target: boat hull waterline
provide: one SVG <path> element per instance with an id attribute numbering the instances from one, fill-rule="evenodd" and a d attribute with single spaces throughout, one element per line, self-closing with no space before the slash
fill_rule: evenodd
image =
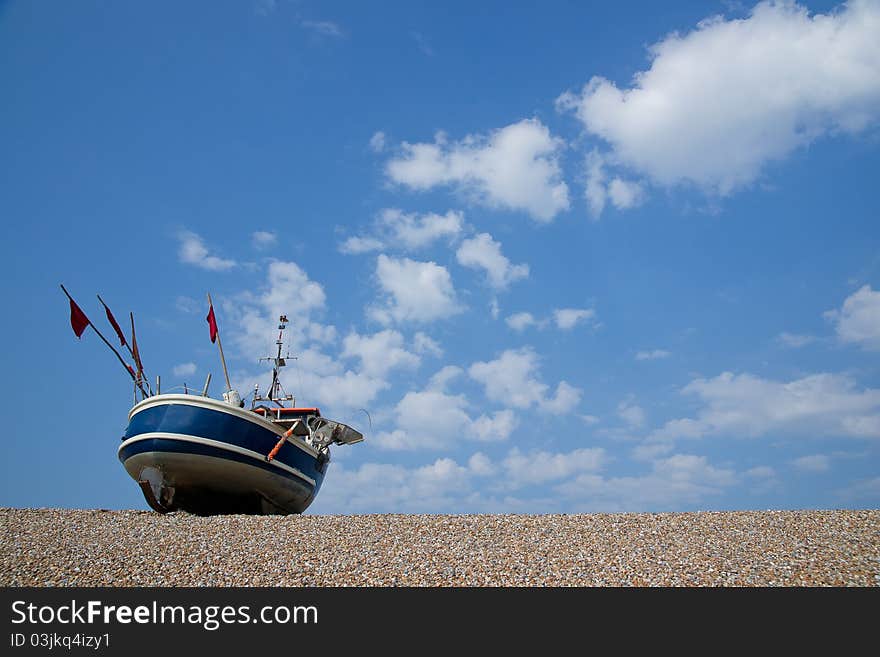
<path id="1" fill-rule="evenodd" d="M 135 405 L 129 413 L 129 423 L 117 455 L 128 473 L 139 485 L 149 505 L 158 512 L 183 511 L 199 515 L 240 513 L 249 514 L 283 514 L 302 513 L 312 502 L 320 489 L 328 463 L 327 456 L 295 437 L 286 440 L 270 461 L 265 458 L 283 437 L 284 429 L 250 411 L 211 398 L 192 395 L 155 395 Z"/>

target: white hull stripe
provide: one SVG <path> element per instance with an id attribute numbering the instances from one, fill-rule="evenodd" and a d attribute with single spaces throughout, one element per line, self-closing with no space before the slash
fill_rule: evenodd
<path id="1" fill-rule="evenodd" d="M 129 413 L 129 421 L 138 413 L 152 407 L 166 405 L 182 405 L 195 407 L 222 413 L 236 417 L 271 431 L 279 437 L 284 434 L 284 429 L 251 411 L 240 409 L 208 397 L 201 397 L 193 395 L 162 394 L 147 398 L 134 406 Z M 318 457 L 318 452 L 300 440 L 287 441 L 313 457 Z"/>
<path id="2" fill-rule="evenodd" d="M 185 434 L 160 432 L 151 432 L 138 435 L 128 439 L 121 444 L 118 450 L 118 454 L 127 446 L 139 441 L 157 438 L 183 441 L 202 444 L 248 456 L 266 464 L 265 455 L 228 443 Z M 297 469 L 281 462 L 276 459 L 268 463 L 288 472 L 308 482 L 314 487 L 316 481 Z"/>

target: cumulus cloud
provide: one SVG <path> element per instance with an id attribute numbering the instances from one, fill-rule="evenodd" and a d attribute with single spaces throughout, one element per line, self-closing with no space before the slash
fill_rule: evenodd
<path id="1" fill-rule="evenodd" d="M 372 237 L 351 236 L 339 245 L 339 251 L 344 254 L 355 255 L 369 252 L 382 250 L 385 245 L 382 240 Z"/>
<path id="2" fill-rule="evenodd" d="M 792 460 L 792 465 L 797 469 L 803 472 L 815 473 L 826 472 L 830 467 L 830 459 L 826 455 L 817 454 L 803 456 Z"/>
<path id="3" fill-rule="evenodd" d="M 875 508 L 880 502 L 880 477 L 860 480 L 835 492 L 841 499 L 852 502 L 863 502 L 867 499 L 871 507 Z"/>
<path id="4" fill-rule="evenodd" d="M 372 136 L 369 141 L 369 145 L 371 150 L 376 153 L 382 152 L 385 148 L 386 142 L 386 137 L 383 131 L 376 131 Z"/>
<path id="5" fill-rule="evenodd" d="M 174 366 L 172 371 L 175 376 L 189 376 L 193 375 L 197 371 L 197 367 L 195 363 L 190 362 L 179 364 Z"/>
<path id="6" fill-rule="evenodd" d="M 605 477 L 594 473 L 583 473 L 555 487 L 556 492 L 570 499 L 579 510 L 615 512 L 636 511 L 673 510 L 684 505 L 690 506 L 701 503 L 705 498 L 718 495 L 738 481 L 734 470 L 712 466 L 705 457 L 685 454 L 676 454 L 666 458 L 653 460 L 651 472 L 640 476 Z"/>
<path id="7" fill-rule="evenodd" d="M 512 124 L 484 136 L 469 136 L 460 141 L 450 143 L 442 133 L 437 135 L 433 143 L 402 143 L 400 155 L 387 163 L 386 172 L 391 180 L 416 190 L 426 190 L 438 186 L 452 186 L 462 191 L 474 201 L 489 207 L 524 211 L 537 221 L 548 222 L 569 207 L 568 188 L 562 177 L 559 155 L 564 143 L 551 135 L 549 129 L 535 118 Z"/>
<path id="8" fill-rule="evenodd" d="M 492 287 L 499 290 L 507 288 L 512 282 L 528 277 L 530 267 L 526 264 L 513 265 L 508 258 L 501 253 L 501 244 L 493 239 L 488 233 L 481 233 L 472 238 L 464 240 L 459 247 L 456 253 L 457 260 L 462 266 L 485 271 L 489 282 Z"/>
<path id="9" fill-rule="evenodd" d="M 448 269 L 433 262 L 425 262 L 415 261 L 408 258 L 396 259 L 382 254 L 377 257 L 376 275 L 381 288 L 387 298 L 384 306 L 370 308 L 369 314 L 372 318 L 384 324 L 394 322 L 429 322 L 461 313 L 462 309 L 458 302 Z"/>
<path id="10" fill-rule="evenodd" d="M 443 350 L 439 343 L 423 332 L 416 332 L 413 338 L 413 349 L 418 354 L 439 357 L 443 356 Z"/>
<path id="11" fill-rule="evenodd" d="M 754 181 L 768 162 L 780 160 L 823 135 L 856 134 L 877 121 L 880 106 L 880 6 L 874 0 L 850 2 L 832 13 L 810 15 L 808 9 L 793 2 L 762 2 L 744 19 L 709 18 L 686 34 L 672 33 L 650 48 L 651 67 L 636 74 L 630 87 L 621 88 L 603 77 L 593 77 L 580 93 L 565 93 L 557 100 L 558 108 L 574 111 L 588 132 L 604 140 L 610 147 L 609 159 L 616 165 L 637 172 L 659 185 L 693 184 L 722 196 Z M 588 199 L 594 214 L 602 208 L 608 190 L 598 182 L 590 186 L 588 166 Z M 626 202 L 631 194 L 618 184 L 618 200 Z"/>
<path id="12" fill-rule="evenodd" d="M 438 240 L 445 239 L 448 243 L 456 240 L 463 230 L 464 224 L 463 213 L 450 210 L 444 214 L 432 213 L 406 213 L 396 208 L 386 208 L 381 211 L 374 225 L 374 234 L 349 238 L 339 247 L 342 253 L 356 254 L 388 248 L 394 248 L 406 251 L 413 251 L 426 248 Z"/>
<path id="13" fill-rule="evenodd" d="M 599 219 L 609 200 L 619 210 L 626 210 L 642 205 L 646 195 L 641 184 L 615 176 L 609 181 L 605 169 L 605 158 L 595 149 L 586 156 L 585 163 L 585 170 L 586 174 L 584 195 L 591 215 L 593 219 Z"/>
<path id="14" fill-rule="evenodd" d="M 366 513 L 408 512 L 412 513 L 447 512 L 451 509 L 460 508 L 472 490 L 471 479 L 476 476 L 485 476 L 488 465 L 483 455 L 476 453 L 465 467 L 448 458 L 439 458 L 432 462 L 412 468 L 407 468 L 397 464 L 365 463 L 354 469 L 349 469 L 340 464 L 334 464 L 332 474 L 324 485 L 310 512 L 327 513 Z"/>
<path id="15" fill-rule="evenodd" d="M 368 336 L 363 336 L 353 331 L 347 335 L 343 341 L 343 347 L 342 356 L 358 358 L 361 363 L 361 371 L 370 376 L 380 378 L 384 378 L 390 370 L 397 368 L 415 369 L 420 363 L 420 357 L 404 349 L 404 338 L 398 331 L 387 329 Z"/>
<path id="16" fill-rule="evenodd" d="M 550 481 L 563 479 L 582 472 L 596 472 L 604 466 L 608 459 L 603 448 L 584 448 L 565 453 L 554 453 L 538 450 L 524 453 L 514 446 L 501 463 L 505 476 L 506 484 L 513 488 L 544 483 Z"/>
<path id="17" fill-rule="evenodd" d="M 449 210 L 446 214 L 428 213 L 424 214 L 406 213 L 396 208 L 385 208 L 379 215 L 374 228 L 376 234 L 367 236 L 356 236 L 349 238 L 340 245 L 340 251 L 349 254 L 356 254 L 388 248 L 395 248 L 410 251 L 422 249 L 441 239 L 451 242 L 457 238 L 464 228 L 463 213 Z"/>
<path id="18" fill-rule="evenodd" d="M 530 326 L 539 324 L 532 314 L 527 312 L 520 312 L 509 316 L 505 320 L 508 326 L 517 332 L 521 332 Z"/>
<path id="19" fill-rule="evenodd" d="M 582 323 L 588 323 L 595 327 L 599 326 L 594 309 L 563 308 L 561 309 L 554 309 L 549 317 L 539 319 L 529 312 L 523 312 L 515 313 L 504 319 L 507 325 L 517 332 L 521 332 L 530 327 L 545 329 L 551 322 L 561 330 L 570 330 Z"/>
<path id="20" fill-rule="evenodd" d="M 442 368 L 432 376 L 426 388 L 427 389 L 441 391 L 445 391 L 449 382 L 461 375 L 463 372 L 462 368 L 457 366 L 449 365 Z"/>
<path id="21" fill-rule="evenodd" d="M 825 317 L 834 323 L 838 338 L 841 342 L 856 344 L 867 350 L 880 351 L 880 292 L 873 291 L 870 285 L 865 285 L 846 299 L 841 309 L 826 312 Z"/>
<path id="22" fill-rule="evenodd" d="M 296 376 L 284 379 L 285 385 L 291 386 L 294 381 L 300 388 L 287 390 L 306 403 L 321 405 L 324 411 L 345 412 L 367 406 L 389 384 L 374 372 L 354 372 L 343 367 L 341 359 L 329 356 L 321 350 L 336 341 L 336 329 L 331 325 L 325 325 L 315 320 L 326 308 L 326 295 L 322 286 L 311 278 L 296 262 L 274 261 L 269 264 L 262 289 L 245 291 L 230 298 L 221 299 L 218 319 L 221 331 L 228 330 L 227 356 L 230 360 L 230 375 L 238 390 L 246 390 L 265 377 L 265 371 L 248 366 L 242 367 L 240 362 L 255 363 L 258 358 L 274 354 L 279 315 L 286 314 L 290 320 L 284 338 L 287 346 L 296 360 L 289 360 L 288 364 L 296 368 Z M 371 365 L 366 347 L 361 344 L 363 353 Z"/>
<path id="23" fill-rule="evenodd" d="M 585 448 L 562 452 L 513 448 L 497 462 L 481 452 L 474 453 L 463 464 L 449 458 L 439 458 L 425 464 L 407 467 L 398 464 L 366 463 L 352 470 L 338 463 L 311 510 L 318 513 L 360 513 L 405 512 L 409 513 L 540 512 L 565 510 L 584 511 L 666 511 L 695 506 L 739 483 L 734 470 L 712 466 L 705 457 L 686 454 L 677 454 L 652 462 L 649 472 L 636 476 L 606 476 L 601 474 L 611 459 L 602 448 Z M 855 493 L 863 497 L 877 491 L 877 480 L 864 483 Z M 500 498 L 488 497 L 484 491 L 500 493 Z M 758 485 L 767 483 L 752 479 Z"/>
<path id="24" fill-rule="evenodd" d="M 553 320 L 558 328 L 562 330 L 570 330 L 580 323 L 587 322 L 591 320 L 595 320 L 595 311 L 591 309 L 564 308 L 562 309 L 557 309 L 553 311 Z"/>
<path id="25" fill-rule="evenodd" d="M 517 350 L 506 350 L 496 360 L 473 363 L 468 370 L 468 374 L 471 378 L 484 386 L 487 398 L 509 407 L 525 409 L 535 406 L 544 411 L 562 414 L 572 411 L 580 401 L 582 391 L 562 380 L 557 386 L 556 393 L 552 396 L 548 395 L 549 387 L 537 378 L 539 368 L 537 355 L 530 347 Z"/>
<path id="26" fill-rule="evenodd" d="M 630 428 L 639 428 L 644 425 L 645 419 L 644 410 L 639 406 L 631 402 L 631 400 L 624 400 L 618 404 L 617 410 L 617 414 Z"/>
<path id="27" fill-rule="evenodd" d="M 716 435 L 747 437 L 756 437 L 770 434 L 793 433 L 807 437 L 830 436 L 861 438 L 880 438 L 880 390 L 872 389 L 859 390 L 852 379 L 844 375 L 823 373 L 809 376 L 789 382 L 774 381 L 747 374 L 726 372 L 712 379 L 695 379 L 682 389 L 683 394 L 694 396 L 704 404 L 695 418 L 681 418 L 669 421 L 648 438 L 653 441 L 670 441 L 681 438 L 697 438 Z"/>
<path id="28" fill-rule="evenodd" d="M 447 366 L 435 375 L 425 390 L 407 392 L 395 407 L 396 427 L 392 430 L 379 433 L 374 441 L 380 448 L 397 450 L 434 449 L 451 449 L 458 446 L 464 438 L 486 442 L 505 441 L 518 425 L 518 419 L 512 411 L 505 409 L 490 415 L 484 414 L 474 417 L 469 413 L 469 404 L 465 395 L 446 393 L 445 386 L 461 371 L 453 366 Z"/>
<path id="29" fill-rule="evenodd" d="M 453 240 L 463 231 L 463 213 L 451 210 L 442 215 L 435 213 L 429 213 L 421 215 L 405 213 L 398 209 L 392 208 L 383 210 L 380 221 L 391 233 L 392 243 L 401 244 L 405 249 L 414 250 L 425 247 L 439 239 Z"/>
<path id="30" fill-rule="evenodd" d="M 254 231 L 251 236 L 252 245 L 258 249 L 265 249 L 273 245 L 276 241 L 277 237 L 275 233 L 267 231 Z"/>
<path id="31" fill-rule="evenodd" d="M 235 267 L 237 263 L 233 260 L 221 258 L 210 253 L 202 238 L 192 231 L 183 230 L 178 233 L 178 239 L 180 243 L 178 254 L 181 262 L 211 271 L 223 271 Z"/>

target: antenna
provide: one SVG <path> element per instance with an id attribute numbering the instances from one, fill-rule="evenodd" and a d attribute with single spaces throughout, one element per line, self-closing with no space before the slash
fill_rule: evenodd
<path id="1" fill-rule="evenodd" d="M 276 342 L 277 350 L 275 357 L 265 357 L 260 359 L 260 362 L 265 361 L 271 361 L 273 364 L 272 381 L 268 389 L 266 400 L 276 402 L 280 407 L 282 401 L 294 401 L 294 396 L 285 393 L 279 379 L 279 368 L 286 366 L 286 358 L 282 357 L 283 339 L 283 333 L 289 321 L 285 313 L 279 316 L 279 322 L 278 326 L 279 332 Z"/>

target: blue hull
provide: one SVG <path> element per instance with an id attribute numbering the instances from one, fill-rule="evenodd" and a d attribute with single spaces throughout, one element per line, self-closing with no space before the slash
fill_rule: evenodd
<path id="1" fill-rule="evenodd" d="M 129 424 L 118 452 L 119 458 L 130 475 L 138 483 L 151 507 L 160 512 L 181 510 L 200 515 L 241 513 L 250 514 L 286 514 L 303 512 L 318 493 L 329 461 L 297 437 L 290 437 L 270 463 L 265 458 L 279 440 L 282 429 L 248 411 L 232 407 L 213 399 L 188 395 L 158 395 L 139 403 L 130 411 Z"/>

